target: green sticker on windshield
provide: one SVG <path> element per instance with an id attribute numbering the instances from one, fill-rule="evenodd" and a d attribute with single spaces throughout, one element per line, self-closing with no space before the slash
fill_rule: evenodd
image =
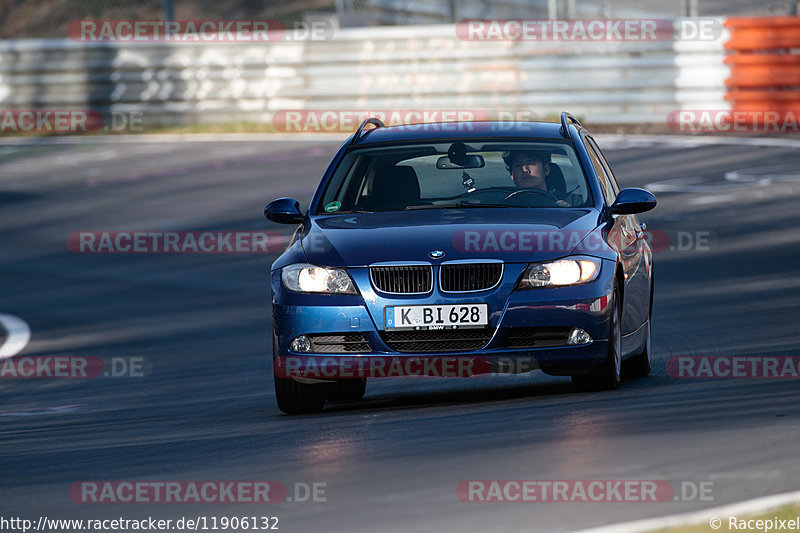
<path id="1" fill-rule="evenodd" d="M 338 211 L 341 207 L 341 203 L 337 201 L 333 201 L 328 204 L 324 208 L 326 212 L 333 212 Z"/>

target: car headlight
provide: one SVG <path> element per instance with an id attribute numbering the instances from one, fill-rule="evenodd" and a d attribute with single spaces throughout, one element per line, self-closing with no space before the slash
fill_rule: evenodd
<path id="1" fill-rule="evenodd" d="M 297 292 L 318 293 L 357 294 L 355 286 L 347 272 L 342 269 L 321 267 L 308 264 L 296 264 L 282 268 L 282 282 L 287 289 Z"/>
<path id="2" fill-rule="evenodd" d="M 600 259 L 588 257 L 574 257 L 546 263 L 531 264 L 525 270 L 520 281 L 519 288 L 524 289 L 559 286 L 566 286 L 590 282 L 597 278 L 599 274 L 601 263 Z"/>

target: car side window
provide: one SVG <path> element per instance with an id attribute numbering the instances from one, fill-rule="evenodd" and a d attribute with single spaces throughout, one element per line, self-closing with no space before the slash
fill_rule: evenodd
<path id="1" fill-rule="evenodd" d="M 587 138 L 591 144 L 595 149 L 598 156 L 605 168 L 608 176 L 612 187 L 614 189 L 615 193 L 619 193 L 620 189 L 613 172 L 611 166 L 594 139 L 591 137 L 587 136 Z"/>
<path id="2" fill-rule="evenodd" d="M 591 161 L 599 180 L 605 196 L 608 205 L 613 204 L 616 199 L 616 192 L 606 169 L 601 160 L 601 158 L 591 138 L 585 136 L 585 145 Z"/>

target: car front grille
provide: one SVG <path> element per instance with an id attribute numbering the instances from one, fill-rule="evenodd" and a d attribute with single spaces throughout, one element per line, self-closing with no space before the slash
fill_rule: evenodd
<path id="1" fill-rule="evenodd" d="M 567 345 L 567 341 L 571 328 L 567 327 L 517 327 L 513 328 L 503 328 L 502 345 L 507 348 L 531 348 L 563 346 Z"/>
<path id="2" fill-rule="evenodd" d="M 502 277 L 503 269 L 503 263 L 456 263 L 454 264 L 445 264 L 440 267 L 440 287 L 443 292 L 472 292 L 490 289 L 498 285 Z"/>
<path id="3" fill-rule="evenodd" d="M 502 279 L 503 269 L 503 263 L 454 263 L 440 266 L 440 288 L 443 292 L 456 293 L 474 292 L 490 289 L 498 285 Z M 389 294 L 424 294 L 430 292 L 433 287 L 433 270 L 431 266 L 423 265 L 400 265 L 398 266 L 375 266 L 370 268 L 370 277 L 373 285 L 378 291 Z"/>
<path id="4" fill-rule="evenodd" d="M 471 351 L 484 347 L 491 339 L 494 330 L 485 328 L 472 329 L 428 330 L 398 331 L 383 331 L 382 336 L 387 345 L 393 350 L 398 352 L 421 353 Z"/>
<path id="5" fill-rule="evenodd" d="M 399 266 L 376 266 L 370 268 L 370 276 L 373 286 L 379 291 L 390 294 L 423 294 L 431 291 L 433 278 L 432 271 L 432 267 L 427 265 L 401 265 Z"/>
<path id="6" fill-rule="evenodd" d="M 311 344 L 311 353 L 329 353 L 333 354 L 352 353 L 367 353 L 372 351 L 368 342 L 362 333 L 345 333 L 341 334 L 319 334 L 307 336 Z"/>

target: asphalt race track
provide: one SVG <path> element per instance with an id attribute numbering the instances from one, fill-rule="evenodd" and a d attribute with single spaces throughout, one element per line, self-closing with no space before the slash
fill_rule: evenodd
<path id="1" fill-rule="evenodd" d="M 641 217 L 660 238 L 655 264 L 654 371 L 651 377 L 627 380 L 614 392 L 574 393 L 568 379 L 534 375 L 463 379 L 393 379 L 370 382 L 364 402 L 330 404 L 322 415 L 282 416 L 275 405 L 270 364 L 270 297 L 266 273 L 277 254 L 78 254 L 67 249 L 68 234 L 84 230 L 276 230 L 288 235 L 292 229 L 265 222 L 262 207 L 274 197 L 295 196 L 305 206 L 338 142 L 109 142 L 99 139 L 73 145 L 0 145 L 0 312 L 23 318 L 33 332 L 23 356 L 141 357 L 150 364 L 145 377 L 83 379 L 0 379 L 0 505 L 3 516 L 65 518 L 148 518 L 277 516 L 282 532 L 563 531 L 691 511 L 800 488 L 798 379 L 679 379 L 666 374 L 666 360 L 678 356 L 797 356 L 800 343 L 800 151 L 800 141 L 712 143 L 598 136 L 623 186 L 650 186 L 660 205 Z M 460 480 L 666 479 L 678 488 L 713 482 L 710 500 L 622 503 L 466 503 L 455 495 Z M 72 502 L 68 488 L 76 481 L 273 480 L 285 484 L 294 500 L 296 484 L 324 483 L 324 501 L 287 501 L 271 504 L 93 504 Z"/>

